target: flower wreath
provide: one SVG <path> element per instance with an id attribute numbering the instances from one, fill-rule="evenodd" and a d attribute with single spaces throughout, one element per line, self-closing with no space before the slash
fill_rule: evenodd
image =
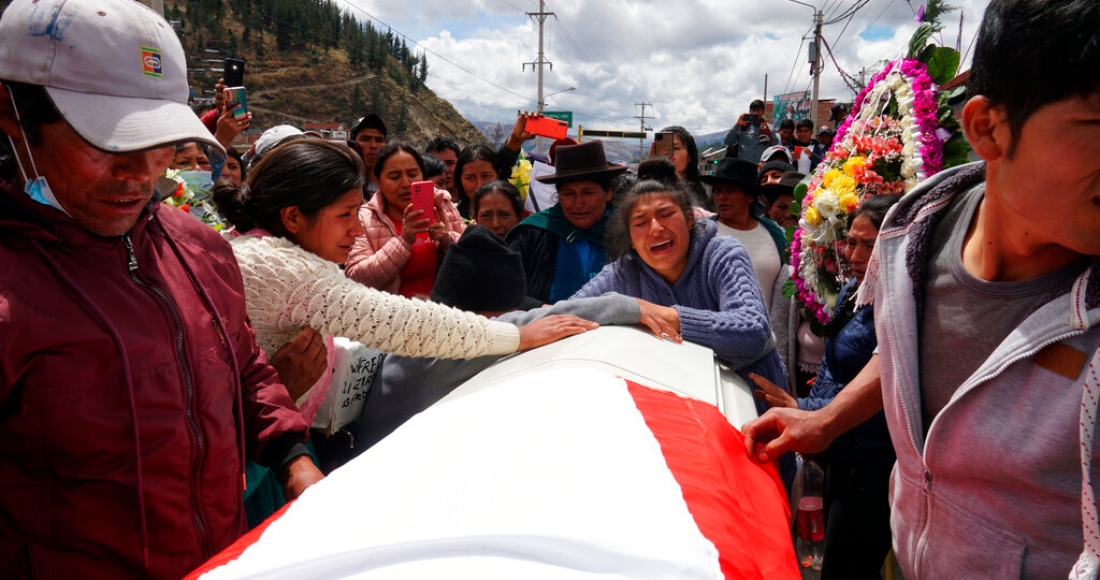
<path id="1" fill-rule="evenodd" d="M 963 87 L 937 94 L 935 83 L 943 83 L 953 78 L 959 62 L 958 52 L 952 49 L 925 45 L 933 29 L 927 22 L 919 27 L 910 44 L 910 56 L 889 63 L 870 80 L 854 101 L 850 114 L 840 126 L 833 144 L 808 181 L 796 187 L 792 212 L 799 211 L 800 218 L 791 242 L 792 287 L 786 288 L 809 313 L 811 320 L 825 325 L 832 316 L 840 289 L 847 280 L 842 263 L 841 245 L 846 236 L 848 215 L 863 201 L 878 194 L 907 192 L 923 180 L 947 167 L 965 163 L 968 149 L 948 102 L 963 93 Z"/>

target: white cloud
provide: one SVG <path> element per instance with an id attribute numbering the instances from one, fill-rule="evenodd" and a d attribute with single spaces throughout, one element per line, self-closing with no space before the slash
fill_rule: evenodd
<path id="1" fill-rule="evenodd" d="M 681 124 L 697 135 L 725 130 L 753 99 L 764 96 L 766 74 L 768 98 L 785 91 L 809 89 L 811 83 L 803 37 L 812 30 L 811 8 L 781 0 L 755 2 L 720 0 L 550 0 L 545 8 L 557 16 L 546 20 L 546 52 L 555 68 L 545 70 L 545 93 L 576 86 L 576 90 L 547 97 L 548 109 L 575 111 L 575 121 L 591 128 L 638 129 L 639 101 L 653 104 L 646 116 L 657 114 L 650 126 Z M 378 0 L 348 0 L 430 49 L 428 85 L 469 119 L 508 122 L 517 109 L 536 107 L 536 74 L 521 64 L 536 60 L 537 32 L 533 20 L 522 13 L 538 10 L 535 0 L 422 0 L 400 3 Z M 903 55 L 914 27 L 915 0 L 871 0 L 849 20 L 824 26 L 823 33 L 840 68 L 857 77 L 861 68 Z M 962 51 L 966 53 L 988 0 L 951 0 L 963 9 Z M 827 54 L 820 85 L 820 97 L 850 100 L 853 96 Z M 855 0 L 806 0 L 822 7 L 828 21 L 849 10 Z M 958 35 L 959 12 L 947 15 L 940 41 L 953 46 Z"/>

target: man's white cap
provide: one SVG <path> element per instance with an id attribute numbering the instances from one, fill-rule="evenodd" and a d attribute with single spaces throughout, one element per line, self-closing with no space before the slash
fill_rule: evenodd
<path id="1" fill-rule="evenodd" d="M 62 117 L 85 141 L 106 152 L 132 152 L 188 141 L 201 141 L 222 148 L 186 103 L 189 95 L 184 51 L 170 24 L 149 8 L 132 0 L 13 0 L 0 19 L 0 79 L 43 86 Z"/>
<path id="2" fill-rule="evenodd" d="M 245 155 L 245 161 L 251 165 L 254 160 L 261 158 L 270 150 L 290 137 L 306 135 L 303 131 L 293 126 L 284 124 L 275 126 L 265 130 L 257 140 L 253 144 Z"/>
<path id="3" fill-rule="evenodd" d="M 778 153 L 784 156 L 784 161 L 793 164 L 793 159 L 790 151 L 782 145 L 774 145 L 764 150 L 761 156 L 761 160 L 769 160 L 774 155 Z"/>

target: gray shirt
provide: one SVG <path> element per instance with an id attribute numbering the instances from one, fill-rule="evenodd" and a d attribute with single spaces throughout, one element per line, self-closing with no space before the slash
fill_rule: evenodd
<path id="1" fill-rule="evenodd" d="M 1003 340 L 1036 308 L 1046 302 L 1045 297 L 1052 291 L 1080 275 L 1087 263 L 1079 262 L 1035 279 L 1015 282 L 999 282 L 982 280 L 968 273 L 962 261 L 963 246 L 969 227 L 959 227 L 959 222 L 972 223 L 986 186 L 982 183 L 958 195 L 933 233 L 921 330 L 919 334 L 922 417 L 925 435 L 936 416 L 949 401 L 959 386 L 973 374 Z"/>

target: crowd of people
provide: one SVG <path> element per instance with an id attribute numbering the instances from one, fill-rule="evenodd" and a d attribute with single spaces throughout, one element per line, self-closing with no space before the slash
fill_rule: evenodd
<path id="1" fill-rule="evenodd" d="M 499 358 L 610 324 L 638 325 L 662 340 L 700 343 L 757 389 L 759 418 L 743 427 L 748 454 L 762 463 L 777 460 L 788 484 L 791 452 L 817 453 L 826 468 L 825 578 L 877 578 L 891 547 L 906 577 L 1097 577 L 1100 561 L 1095 418 L 1100 390 L 1100 168 L 1092 129 L 1100 116 L 1100 8 L 1090 0 L 1066 0 L 1059 10 L 1038 10 L 1041 0 L 992 0 L 983 21 L 960 121 L 981 162 L 944 171 L 904 195 L 871 196 L 848 216 L 841 263 L 845 283 L 825 331 L 816 333 L 783 286 L 792 278 L 790 235 L 799 222 L 795 188 L 826 159 L 835 130 L 805 120 L 770 126 L 756 100 L 728 132 L 726 158 L 704 176 L 692 134 L 670 125 L 671 152 L 630 167 L 610 162 L 600 141 L 556 142 L 537 181 L 556 190 L 553 205 L 531 212 L 511 176 L 529 134 L 522 113 L 499 150 L 439 135 L 423 148 L 389 138 L 384 119 L 368 112 L 341 143 L 284 124 L 269 129 L 243 154 L 230 145 L 255 119 L 228 106 L 219 85 L 215 108 L 199 116 L 187 105 L 186 57 L 171 27 L 155 12 L 133 1 L 14 0 L 0 21 L 0 387 L 0 576 L 18 578 L 178 578 L 211 557 L 268 515 Z M 370 392 L 334 431 L 311 430 L 319 405 L 333 389 L 335 336 L 384 352 Z M 205 190 L 221 231 L 162 201 L 176 185 Z M 414 183 L 430 181 L 430 209 L 413 201 Z M 63 31 L 42 32 L 41 10 L 66 23 Z"/>

